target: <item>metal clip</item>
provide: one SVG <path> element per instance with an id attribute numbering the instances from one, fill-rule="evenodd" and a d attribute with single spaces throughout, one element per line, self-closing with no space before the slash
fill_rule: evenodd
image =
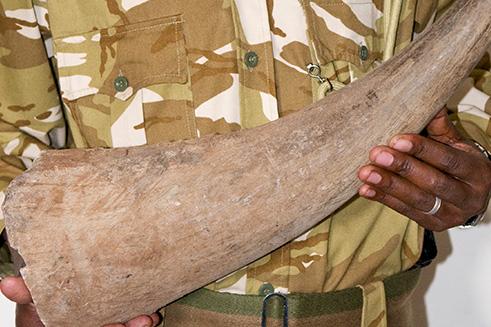
<path id="1" fill-rule="evenodd" d="M 266 296 L 263 300 L 262 313 L 261 327 L 267 327 L 267 318 L 266 313 L 268 304 L 271 298 L 275 297 L 279 297 L 283 302 L 283 327 L 288 327 L 288 301 L 287 297 L 283 294 L 279 293 L 271 293 Z"/>
<path id="2" fill-rule="evenodd" d="M 311 63 L 307 65 L 307 72 L 309 76 L 319 81 L 319 83 L 323 83 L 326 82 L 326 79 L 321 76 L 321 68 L 320 66 L 316 64 Z"/>
<path id="3" fill-rule="evenodd" d="M 316 79 L 321 85 L 327 83 L 328 83 L 329 87 L 328 93 L 334 90 L 334 88 L 330 80 L 321 76 L 321 71 L 322 73 L 321 67 L 317 64 L 315 64 L 311 63 L 307 65 L 307 72 L 310 77 Z"/>

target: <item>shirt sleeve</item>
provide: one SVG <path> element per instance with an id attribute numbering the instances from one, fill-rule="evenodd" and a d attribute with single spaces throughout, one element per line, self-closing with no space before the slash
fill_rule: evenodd
<path id="1" fill-rule="evenodd" d="M 461 133 L 467 138 L 475 140 L 491 151 L 491 60 L 491 48 L 485 55 L 467 79 L 463 81 L 458 89 L 450 100 L 448 101 L 447 106 L 451 112 L 451 117 Z M 455 1 L 453 0 L 419 0 L 416 5 L 414 31 L 417 34 L 423 32 L 434 21 L 440 18 L 445 12 Z"/>
<path id="2" fill-rule="evenodd" d="M 491 56 L 491 48 L 488 51 L 470 75 L 461 85 L 455 94 L 448 102 L 447 106 L 452 113 L 452 118 L 461 132 L 465 136 L 478 142 L 484 146 L 489 151 L 491 151 Z"/>
<path id="3" fill-rule="evenodd" d="M 50 62 L 50 41 L 46 3 L 29 0 L 0 1 L 0 202 L 3 202 L 4 191 L 12 179 L 30 167 L 33 161 L 43 150 L 51 148 L 61 148 L 65 146 L 66 138 L 65 122 L 58 91 Z M 8 253 L 5 247 L 0 250 L 0 275 L 10 271 L 10 267 L 7 261 Z M 4 220 L 0 210 L 0 233 L 4 228 Z"/>

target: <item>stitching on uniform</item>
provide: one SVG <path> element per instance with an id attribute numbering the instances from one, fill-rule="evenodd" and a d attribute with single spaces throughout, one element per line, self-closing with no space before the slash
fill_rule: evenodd
<path id="1" fill-rule="evenodd" d="M 86 147 L 88 143 L 87 138 L 84 133 L 80 132 L 83 125 L 79 117 L 78 112 L 80 111 L 78 102 L 73 101 L 75 102 L 71 102 L 69 103 L 73 103 L 74 108 L 72 109 L 67 103 L 66 106 L 67 108 L 74 121 L 74 124 L 77 125 L 77 128 L 79 131 L 80 136 Z"/>
<path id="2" fill-rule="evenodd" d="M 175 39 L 176 47 L 177 65 L 178 73 L 176 74 L 165 73 L 154 75 L 147 76 L 146 78 L 140 80 L 140 82 L 136 85 L 138 85 L 147 81 L 150 79 L 157 77 L 168 76 L 180 77 L 182 74 L 181 70 L 180 49 L 180 45 L 178 41 L 178 33 L 177 24 L 173 24 L 175 25 Z M 172 24 L 168 24 L 166 25 L 170 25 Z"/>
<path id="3" fill-rule="evenodd" d="M 55 43 L 59 41 L 63 42 L 63 39 L 75 36 L 81 36 L 92 35 L 95 33 L 99 33 L 104 30 L 107 30 L 121 27 L 131 28 L 129 30 L 125 31 L 116 32 L 115 34 L 132 33 L 130 32 L 156 28 L 162 26 L 185 23 L 185 21 L 181 15 L 176 15 L 172 17 L 166 17 L 162 18 L 152 19 L 148 21 L 137 22 L 129 24 L 123 25 L 118 25 L 98 28 L 94 30 L 83 32 L 70 34 L 54 37 L 53 40 Z M 137 28 L 132 28 L 131 27 L 135 25 L 149 24 L 155 21 L 159 21 L 163 20 L 167 21 L 157 24 L 151 24 L 153 25 Z"/>
<path id="4" fill-rule="evenodd" d="M 263 32 L 264 38 L 269 40 L 270 41 L 264 43 L 263 47 L 264 49 L 264 53 L 266 60 L 266 80 L 268 88 L 267 92 L 270 92 L 272 88 L 270 75 L 269 74 L 269 65 L 270 63 L 267 48 L 267 43 L 271 41 L 271 49 L 273 46 L 273 41 L 271 35 L 270 28 L 271 28 L 268 23 L 268 29 L 269 33 L 264 33 L 265 29 L 265 23 L 264 19 L 262 23 L 263 27 Z M 272 105 L 271 100 L 268 96 L 267 98 L 268 106 L 270 107 L 265 110 L 270 110 Z M 273 48 L 270 55 L 274 57 L 274 53 Z M 268 9 L 266 4 L 266 12 L 268 16 L 269 14 Z M 264 105 L 262 106 L 263 110 L 263 115 L 264 113 Z M 266 17 L 268 20 L 265 21 L 269 21 L 269 17 Z M 269 120 L 268 116 L 266 118 Z"/>
<path id="5" fill-rule="evenodd" d="M 190 137 L 192 137 L 193 136 L 192 131 L 190 127 L 190 122 L 189 115 L 188 111 L 187 100 L 183 100 L 184 102 L 184 106 L 186 118 L 186 126 Z"/>
<path id="6" fill-rule="evenodd" d="M 271 96 L 277 100 L 276 87 L 274 83 L 272 79 L 270 77 L 269 63 L 273 64 L 269 59 L 267 51 L 267 45 L 265 42 L 264 47 L 264 49 L 266 57 L 266 76 L 268 88 L 267 92 L 274 92 L 274 96 L 272 93 Z M 272 109 L 271 106 L 272 108 L 271 98 L 267 96 L 269 108 L 267 109 Z M 276 104 L 276 108 L 275 109 L 279 117 L 279 111 L 278 104 Z M 274 61 L 274 52 L 272 48 L 271 55 L 272 56 Z M 271 39 L 271 46 L 273 46 L 272 41 Z M 263 109 L 263 115 L 264 113 L 264 107 Z M 268 120 L 270 119 L 267 116 Z"/>
<path id="7" fill-rule="evenodd" d="M 191 127 L 191 117 L 190 113 L 188 109 L 193 109 L 188 107 L 188 100 L 185 100 L 186 110 L 186 119 L 188 123 L 187 122 L 189 134 L 191 137 L 195 137 L 196 134 L 197 136 L 196 129 L 196 127 L 194 132 L 193 134 L 193 129 Z"/>
<path id="8" fill-rule="evenodd" d="M 138 85 L 147 81 L 150 79 L 157 77 L 168 76 L 172 76 L 179 77 L 183 74 L 182 73 L 180 69 L 181 65 L 180 54 L 180 45 L 178 41 L 178 34 L 177 23 L 173 23 L 160 24 L 163 25 L 175 25 L 175 37 L 176 49 L 177 63 L 178 73 L 176 74 L 165 73 L 153 75 L 148 76 L 143 79 L 141 79 L 139 83 L 136 85 Z M 130 32 L 136 31 L 138 30 L 133 30 Z M 154 28 L 154 26 L 151 27 Z"/>
<path id="9" fill-rule="evenodd" d="M 268 88 L 267 92 L 268 91 L 269 92 L 271 87 L 270 83 L 269 70 L 269 61 L 267 47 L 267 43 L 270 42 L 272 46 L 272 42 L 271 38 L 270 41 L 265 42 L 263 45 L 263 49 L 266 61 L 266 80 Z M 275 54 L 271 53 L 272 56 L 275 56 L 273 55 Z M 264 112 L 264 107 L 263 110 Z M 269 100 L 268 101 L 269 103 Z"/>
<path id="10" fill-rule="evenodd" d="M 304 11 L 307 15 L 307 25 L 309 25 L 309 18 L 310 20 L 310 24 L 312 25 L 314 34 L 310 30 L 309 32 L 310 36 L 309 36 L 312 40 L 312 45 L 316 50 L 324 52 L 322 48 L 319 46 L 319 42 L 317 36 L 318 33 L 317 28 L 317 24 L 314 18 L 312 5 L 311 7 L 310 2 L 311 1 L 307 1 L 303 0 L 302 3 L 303 3 Z M 320 58 L 316 58 L 317 61 Z M 321 55 L 323 56 L 323 52 Z"/>
<path id="11" fill-rule="evenodd" d="M 150 26 L 143 27 L 139 28 L 135 28 L 130 30 L 117 32 L 114 35 L 126 34 L 154 29 L 165 26 L 182 24 L 185 21 L 181 20 L 179 21 L 170 22 L 166 23 L 162 23 Z M 177 26 L 176 29 L 177 31 Z"/>
<path id="12" fill-rule="evenodd" d="M 320 43 L 317 36 L 318 34 L 317 22 L 316 21 L 314 18 L 314 11 L 312 7 L 309 2 L 307 11 L 310 17 L 311 23 L 313 27 L 314 31 L 314 35 L 311 36 L 313 40 L 314 44 L 315 47 L 316 45 L 317 50 L 321 51 L 323 53 L 320 55 L 324 56 L 324 52 L 323 48 L 319 46 L 319 42 Z"/>
<path id="13" fill-rule="evenodd" d="M 64 58 L 58 58 L 58 56 L 55 56 L 55 59 L 61 62 L 64 67 L 65 65 L 65 63 Z M 58 76 L 59 83 L 60 85 L 60 90 L 61 88 L 61 80 L 62 76 Z M 70 87 L 70 90 L 72 87 L 72 83 L 70 78 L 68 78 L 69 83 Z M 87 88 L 83 90 L 87 90 L 90 88 Z M 68 93 L 68 95 L 71 95 L 71 93 Z M 58 71 L 59 69 L 59 64 L 58 66 Z M 66 92 L 63 92 L 63 95 L 65 95 L 64 93 Z"/>
<path id="14" fill-rule="evenodd" d="M 280 270 L 284 265 L 284 250 L 285 246 L 282 246 L 281 249 L 281 257 L 280 261 L 281 263 Z M 290 273 L 290 267 L 287 267 L 287 271 L 288 271 L 286 279 L 287 279 L 287 282 L 288 282 L 288 276 Z M 280 285 L 281 285 L 282 282 L 285 282 L 284 278 L 280 278 L 281 282 L 277 284 Z M 288 286 L 288 284 L 287 284 L 287 288 Z"/>
<path id="15" fill-rule="evenodd" d="M 323 6 L 329 7 L 332 6 L 347 6 L 348 4 L 341 2 L 339 3 L 330 3 L 322 4 L 321 9 L 322 7 Z M 349 3 L 349 5 L 366 4 L 371 4 L 368 2 L 366 3 Z"/>
<path id="16" fill-rule="evenodd" d="M 177 46 L 176 49 L 177 60 L 178 72 L 178 76 L 182 75 L 181 74 L 180 63 L 181 65 L 180 58 L 180 52 L 179 48 L 180 48 L 178 41 L 178 33 L 177 24 L 175 24 L 175 42 Z"/>
<path id="17" fill-rule="evenodd" d="M 331 278 L 332 274 L 332 267 L 328 266 L 331 264 L 331 259 L 329 255 L 330 254 L 331 244 L 331 238 L 332 240 L 331 233 L 333 224 L 334 216 L 330 216 L 332 218 L 328 219 L 327 234 L 326 255 L 325 253 L 326 266 L 327 266 L 329 272 L 324 281 L 323 287 L 323 291 L 324 290 L 327 283 Z"/>
<path id="18" fill-rule="evenodd" d="M 371 4 L 373 3 L 369 1 L 363 2 L 344 2 L 340 1 L 338 2 L 322 3 L 322 6 L 347 6 L 349 7 L 351 5 L 362 5 Z"/>
<path id="19" fill-rule="evenodd" d="M 183 100 L 184 102 L 185 111 L 186 119 L 186 123 L 189 135 L 192 137 L 194 136 L 190 125 L 191 125 L 191 121 L 189 116 L 187 100 Z"/>

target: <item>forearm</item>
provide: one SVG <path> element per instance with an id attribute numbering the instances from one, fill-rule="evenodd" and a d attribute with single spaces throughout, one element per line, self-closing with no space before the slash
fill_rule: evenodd
<path id="1" fill-rule="evenodd" d="M 474 140 L 480 143 L 489 151 L 491 150 L 491 68 L 487 59 L 491 53 L 491 48 L 479 65 L 473 71 L 470 76 L 461 86 L 450 100 L 447 105 L 452 113 L 451 118 L 454 122 L 462 135 L 466 138 Z"/>

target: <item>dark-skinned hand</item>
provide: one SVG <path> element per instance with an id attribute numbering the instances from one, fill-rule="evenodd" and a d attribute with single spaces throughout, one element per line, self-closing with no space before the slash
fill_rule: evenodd
<path id="1" fill-rule="evenodd" d="M 17 304 L 16 313 L 16 327 L 45 327 L 40 320 L 33 304 L 30 293 L 21 277 L 7 277 L 0 282 L 0 291 L 9 299 Z M 103 327 L 154 327 L 158 325 L 160 321 L 159 315 L 155 313 L 151 315 L 141 315 L 125 323 L 116 323 L 107 325 Z"/>
<path id="2" fill-rule="evenodd" d="M 363 183 L 358 192 L 361 196 L 381 203 L 408 217 L 427 229 L 435 231 L 441 231 L 464 224 L 472 217 L 485 211 L 488 204 L 491 191 L 491 163 L 477 148 L 473 143 L 463 139 L 450 120 L 446 110 L 442 110 L 426 127 L 427 137 L 414 134 L 397 135 L 390 141 L 389 146 L 376 146 L 369 153 L 370 164 L 360 168 L 358 176 Z M 424 214 L 433 208 L 437 196 L 443 201 L 441 207 L 435 215 Z"/>

